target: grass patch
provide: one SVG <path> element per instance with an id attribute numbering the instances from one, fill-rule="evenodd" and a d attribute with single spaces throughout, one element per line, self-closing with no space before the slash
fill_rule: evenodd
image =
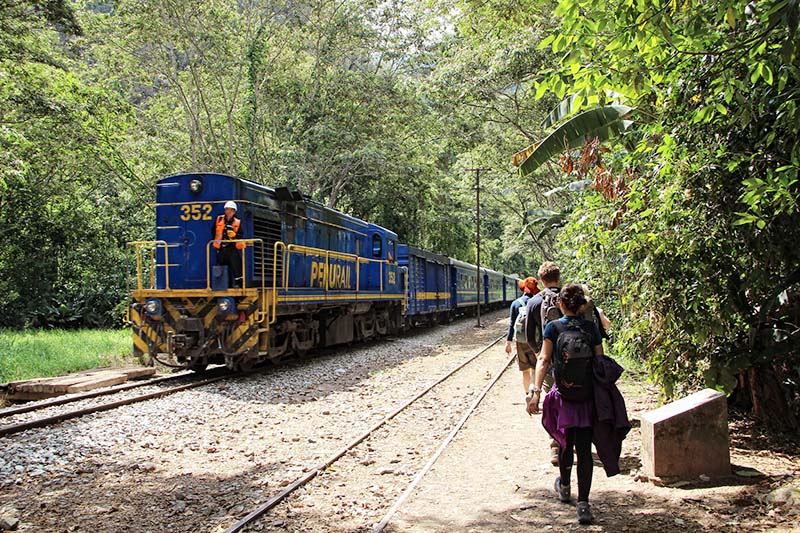
<path id="1" fill-rule="evenodd" d="M 57 376 L 77 371 L 106 366 L 117 366 L 130 361 L 132 354 L 132 343 L 130 330 L 0 330 L 0 383 L 33 378 Z"/>

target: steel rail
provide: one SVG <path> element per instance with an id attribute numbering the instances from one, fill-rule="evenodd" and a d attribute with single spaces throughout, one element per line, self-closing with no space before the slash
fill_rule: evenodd
<path id="1" fill-rule="evenodd" d="M 117 408 L 122 406 L 158 398 L 189 389 L 206 385 L 232 377 L 236 377 L 242 374 L 230 374 L 226 375 L 207 379 L 200 381 L 178 386 L 151 393 L 100 405 L 67 412 L 61 414 L 16 424 L 12 424 L 4 426 L 0 426 L 0 437 L 9 435 L 30 429 L 45 427 L 56 424 L 60 422 L 90 414 L 101 412 Z"/>
<path id="2" fill-rule="evenodd" d="M 224 533 L 236 533 L 277 505 L 293 492 L 310 481 L 322 471 L 326 469 L 384 425 L 440 384 L 494 346 L 506 336 L 504 335 L 499 337 L 451 370 L 378 422 L 357 437 L 343 448 L 332 455 L 322 463 L 306 472 L 278 494 L 274 496 L 224 531 Z"/>
<path id="3" fill-rule="evenodd" d="M 403 493 L 396 501 L 378 525 L 373 529 L 373 533 L 382 533 L 392 518 L 403 504 L 413 492 L 424 477 L 457 434 L 487 394 L 505 372 L 517 355 L 512 355 L 505 363 L 495 377 L 483 390 L 480 395 L 476 398 L 457 424 L 453 428 L 437 450 L 425 465 L 418 473 Z"/>
<path id="4" fill-rule="evenodd" d="M 62 405 L 96 397 L 113 394 L 118 392 L 179 379 L 194 375 L 189 371 L 181 373 L 153 378 L 145 380 L 138 380 L 133 383 L 126 383 L 94 391 L 90 391 L 64 397 L 49 399 L 40 403 L 10 408 L 0 411 L 0 418 L 5 418 L 16 415 L 39 410 L 55 406 Z"/>

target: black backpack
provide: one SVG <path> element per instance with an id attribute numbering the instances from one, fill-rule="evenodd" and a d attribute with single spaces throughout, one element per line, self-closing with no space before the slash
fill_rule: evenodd
<path id="1" fill-rule="evenodd" d="M 553 355 L 553 365 L 555 381 L 559 393 L 563 400 L 578 402 L 592 399 L 593 370 L 592 365 L 594 354 L 592 343 L 591 322 L 583 322 L 579 324 L 575 321 L 571 320 L 565 324 L 559 320 L 552 323 L 558 334 L 558 338 Z"/>

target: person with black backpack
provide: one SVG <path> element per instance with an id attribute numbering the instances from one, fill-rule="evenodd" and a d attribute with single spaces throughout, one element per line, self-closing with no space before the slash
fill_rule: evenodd
<path id="1" fill-rule="evenodd" d="M 593 363 L 595 356 L 603 356 L 603 347 L 599 329 L 595 323 L 580 316 L 588 301 L 580 285 L 570 283 L 560 290 L 557 304 L 563 316 L 548 323 L 544 328 L 542 348 L 535 369 L 532 398 L 527 405 L 528 414 L 538 413 L 541 389 L 548 368 L 552 362 L 555 383 L 545 399 L 543 407 L 543 417 L 557 417 L 557 427 L 564 432 L 565 441 L 560 444 L 558 462 L 560 476 L 555 479 L 555 490 L 561 502 L 569 502 L 571 498 L 570 479 L 574 460 L 573 447 L 577 453 L 578 500 L 576 508 L 579 522 L 583 524 L 590 523 L 593 519 L 588 500 L 592 479 L 593 463 L 591 451 L 594 401 L 593 390 Z"/>

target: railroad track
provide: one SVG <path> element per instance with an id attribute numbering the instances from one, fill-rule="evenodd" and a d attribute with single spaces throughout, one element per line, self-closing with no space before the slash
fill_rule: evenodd
<path id="1" fill-rule="evenodd" d="M 241 373 L 230 373 L 225 368 L 201 380 L 171 387 L 164 389 L 119 400 L 63 412 L 50 416 L 45 416 L 24 422 L 0 425 L 0 437 L 36 428 L 51 426 L 70 419 L 117 408 L 122 406 L 159 398 L 182 391 L 203 386 L 233 377 L 241 375 Z M 188 371 L 180 374 L 171 375 L 140 382 L 120 385 L 101 390 L 83 393 L 65 398 L 57 398 L 32 405 L 8 409 L 0 412 L 0 419 L 37 411 L 99 397 L 113 395 L 132 389 L 185 379 L 197 374 Z"/>
<path id="2" fill-rule="evenodd" d="M 18 423 L 2 424 L 2 420 L 23 414 L 44 410 L 54 407 L 66 405 L 104 396 L 109 396 L 133 389 L 187 379 L 199 375 L 191 371 L 187 371 L 133 383 L 127 383 L 102 389 L 47 400 L 28 405 L 4 409 L 0 413 L 0 438 L 27 430 L 51 426 L 70 419 L 117 408 L 122 406 L 159 398 L 182 391 L 210 384 L 228 378 L 244 375 L 243 373 L 233 373 L 225 368 L 217 368 L 204 373 L 205 379 L 121 400 L 83 408 Z M 314 356 L 323 356 L 337 353 L 341 347 L 314 350 Z M 301 363 L 302 360 L 282 363 L 283 367 Z"/>
<path id="3" fill-rule="evenodd" d="M 457 373 L 490 349 L 506 336 L 501 336 L 464 361 L 358 436 L 345 446 L 318 465 L 308 470 L 296 479 L 280 492 L 259 506 L 227 529 L 224 533 L 237 533 L 267 513 L 322 472 L 332 466 L 349 452 L 357 447 L 382 427 Z M 489 391 L 497 382 L 516 356 L 506 360 L 494 377 L 475 397 L 472 403 L 442 442 L 434 454 L 430 456 L 424 467 L 419 471 L 403 493 L 395 502 L 374 530 L 375 533 L 381 533 L 391 519 L 452 440 Z"/>

